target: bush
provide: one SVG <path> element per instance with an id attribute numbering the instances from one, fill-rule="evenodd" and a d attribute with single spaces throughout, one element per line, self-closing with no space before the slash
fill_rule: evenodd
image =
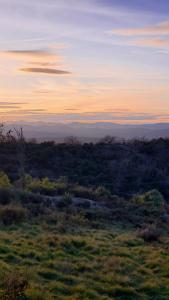
<path id="1" fill-rule="evenodd" d="M 56 186 L 57 194 L 62 195 L 68 191 L 69 184 L 68 179 L 66 176 L 63 176 L 59 177 L 56 183 Z"/>
<path id="2" fill-rule="evenodd" d="M 149 242 L 158 241 L 160 237 L 161 233 L 161 231 L 157 229 L 157 228 L 153 226 L 148 226 L 150 227 L 147 227 L 143 229 L 142 229 L 138 232 L 138 236 L 142 238 L 144 241 Z"/>
<path id="3" fill-rule="evenodd" d="M 11 187 L 11 185 L 10 181 L 8 177 L 4 172 L 0 172 L 0 188 L 6 188 L 4 189 L 9 188 Z"/>
<path id="4" fill-rule="evenodd" d="M 60 201 L 59 200 L 58 207 L 61 208 L 62 208 L 70 206 L 72 203 L 72 195 L 69 193 L 65 193 Z"/>
<path id="5" fill-rule="evenodd" d="M 17 192 L 17 196 L 20 202 L 25 206 L 34 204 L 39 204 L 39 206 L 42 202 L 44 198 L 43 199 L 43 195 L 38 194 L 27 191 L 25 191 L 21 190 Z"/>
<path id="6" fill-rule="evenodd" d="M 33 192 L 42 194 L 51 196 L 55 194 L 56 190 L 56 183 L 51 181 L 46 177 L 47 178 L 39 179 L 33 179 L 27 183 L 26 187 L 28 190 Z"/>
<path id="7" fill-rule="evenodd" d="M 93 199 L 94 197 L 94 191 L 90 188 L 85 187 L 78 185 L 76 185 L 71 188 L 71 192 L 72 192 L 74 196 L 84 198 Z"/>
<path id="8" fill-rule="evenodd" d="M 143 204 L 153 206 L 157 208 L 163 208 L 165 203 L 165 201 L 161 193 L 157 190 L 152 190 L 150 191 L 149 191 L 141 195 L 138 195 L 133 198 L 134 203 L 141 204 Z"/>
<path id="9" fill-rule="evenodd" d="M 28 287 L 28 282 L 27 280 L 22 274 L 14 272 L 15 273 L 9 273 L 4 276 L 3 285 L 3 289 L 2 300 L 26 300 L 25 292 Z"/>
<path id="10" fill-rule="evenodd" d="M 162 217 L 166 212 L 166 208 L 165 201 L 163 197 L 160 192 L 156 190 L 152 190 L 141 195 L 138 195 L 134 197 L 132 203 L 136 206 L 137 210 L 137 214 L 141 215 L 144 217 L 148 217 L 149 219 L 149 221 L 154 219 L 155 220 L 156 220 Z"/>
<path id="11" fill-rule="evenodd" d="M 24 220 L 26 216 L 26 212 L 24 208 L 21 206 L 8 205 L 4 206 L 1 206 L 0 209 L 0 220 L 3 224 L 7 226 L 13 224 L 18 224 L 24 221 Z"/>
<path id="12" fill-rule="evenodd" d="M 41 288 L 37 289 L 32 289 L 28 290 L 26 294 L 27 298 L 27 300 L 50 300 L 51 298 L 49 294 L 44 290 L 41 290 Z"/>
<path id="13" fill-rule="evenodd" d="M 107 200 L 111 199 L 111 195 L 110 191 L 105 188 L 106 187 L 101 186 L 99 187 L 95 190 L 95 195 L 96 199 L 101 200 Z"/>
<path id="14" fill-rule="evenodd" d="M 15 197 L 15 196 L 12 190 L 7 188 L 0 188 L 0 204 L 5 205 L 10 203 Z"/>

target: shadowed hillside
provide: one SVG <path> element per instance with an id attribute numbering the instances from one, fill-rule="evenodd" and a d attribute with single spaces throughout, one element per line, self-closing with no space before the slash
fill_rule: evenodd
<path id="1" fill-rule="evenodd" d="M 97 144 L 88 143 L 80 144 L 76 138 L 70 137 L 63 144 L 26 142 L 20 129 L 15 136 L 10 133 L 1 135 L 0 168 L 0 284 L 0 300 L 105 300 L 149 300 L 153 299 L 168 300 L 169 296 L 168 264 L 169 260 L 169 248 L 168 229 L 169 221 L 168 184 L 169 166 L 168 162 L 169 144 L 169 139 L 161 139 L 149 141 L 139 140 L 120 142 L 110 137 L 106 137 Z"/>
<path id="2" fill-rule="evenodd" d="M 169 159 L 169 139 L 158 139 L 149 141 L 143 140 L 133 140 L 124 142 L 120 142 L 108 137 L 96 144 L 89 143 L 81 144 L 75 139 L 67 139 L 66 143 L 60 144 L 56 144 L 52 142 L 45 142 L 40 144 L 36 143 L 24 143 L 24 162 L 25 172 L 35 177 L 48 177 L 54 180 L 62 176 L 68 177 L 70 181 L 84 186 L 95 187 L 102 185 L 111 191 L 111 193 L 127 197 L 137 193 L 141 193 L 153 189 L 158 189 L 167 199 L 169 195 Z M 19 168 L 19 150 L 17 144 L 13 143 L 1 143 L 0 160 L 0 169 L 6 172 L 12 180 L 16 180 L 19 176 L 18 172 Z"/>

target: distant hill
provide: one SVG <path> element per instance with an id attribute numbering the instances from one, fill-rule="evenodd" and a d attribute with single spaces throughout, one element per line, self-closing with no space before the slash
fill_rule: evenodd
<path id="1" fill-rule="evenodd" d="M 47 123 L 43 122 L 31 123 L 20 122 L 12 124 L 7 124 L 7 127 L 11 128 L 14 127 L 23 127 L 25 137 L 29 139 L 35 138 L 39 141 L 50 140 L 54 140 L 60 142 L 62 142 L 64 138 L 70 136 L 74 136 L 78 137 L 81 141 L 88 142 L 92 141 L 93 142 L 97 141 L 107 135 L 113 136 L 115 137 L 128 139 L 135 138 L 143 138 L 149 139 L 163 137 L 169 137 L 169 123 L 144 124 L 140 125 L 132 124 L 116 124 L 108 122 L 86 123 L 80 123 L 76 122 L 67 124 L 61 123 Z"/>

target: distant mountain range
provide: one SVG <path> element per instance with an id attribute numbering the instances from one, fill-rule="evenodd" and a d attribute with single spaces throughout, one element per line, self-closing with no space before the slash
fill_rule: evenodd
<path id="1" fill-rule="evenodd" d="M 67 124 L 61 123 L 46 123 L 41 122 L 33 123 L 20 122 L 16 123 L 6 124 L 6 128 L 14 128 L 23 127 L 24 134 L 27 139 L 35 138 L 39 141 L 48 140 L 63 141 L 64 138 L 71 136 L 75 136 L 82 141 L 95 141 L 108 135 L 120 138 L 130 139 L 135 138 L 144 138 L 149 139 L 163 137 L 169 137 L 169 123 L 143 124 L 139 125 L 135 124 L 117 124 L 108 122 L 86 123 L 80 123 L 76 122 Z"/>

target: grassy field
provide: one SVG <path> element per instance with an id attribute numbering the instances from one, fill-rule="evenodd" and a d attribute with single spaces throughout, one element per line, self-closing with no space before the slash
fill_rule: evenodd
<path id="1" fill-rule="evenodd" d="M 29 284 L 26 293 L 27 298 L 32 300 L 55 299 L 79 300 L 96 299 L 100 300 L 117 299 L 125 300 L 148 299 L 169 300 L 169 239 L 164 235 L 159 242 L 148 243 L 138 237 L 137 231 L 131 227 L 126 228 L 116 224 L 97 228 L 93 228 L 86 223 L 81 226 L 77 226 L 78 220 L 74 220 L 74 223 L 67 219 L 66 214 L 60 213 L 57 224 L 40 220 L 36 222 L 28 222 L 21 225 L 1 226 L 0 231 L 0 261 L 1 279 L 3 275 L 3 271 L 15 274 L 18 271 L 27 276 Z M 80 220 L 81 224 L 84 222 Z"/>
<path id="2" fill-rule="evenodd" d="M 39 180 L 28 177 L 28 185 L 24 189 L 18 189 L 11 184 L 6 174 L 1 173 L 0 178 L 0 300 L 65 300 L 111 300 L 169 300 L 169 236 L 168 232 L 169 216 L 169 208 L 168 203 L 159 191 L 153 190 L 143 194 L 138 194 L 130 199 L 124 199 L 113 195 L 103 187 L 99 187 L 95 190 L 77 185 L 77 187 L 66 182 L 52 182 L 47 178 Z"/>

